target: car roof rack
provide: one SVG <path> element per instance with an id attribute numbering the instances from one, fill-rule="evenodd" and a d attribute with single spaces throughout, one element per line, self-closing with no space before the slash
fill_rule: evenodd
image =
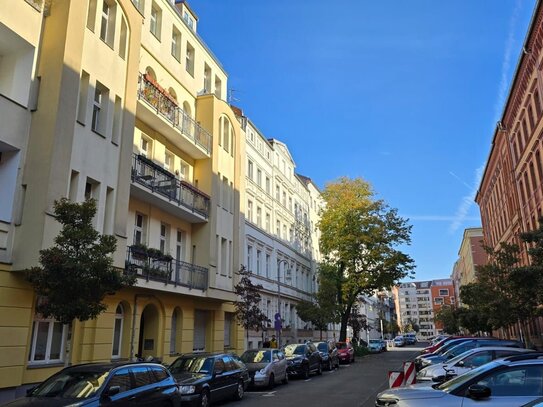
<path id="1" fill-rule="evenodd" d="M 513 362 L 527 360 L 539 359 L 543 359 L 543 352 L 536 352 L 532 353 L 528 353 L 519 355 L 509 356 L 503 359 L 506 361 L 511 362 Z"/>

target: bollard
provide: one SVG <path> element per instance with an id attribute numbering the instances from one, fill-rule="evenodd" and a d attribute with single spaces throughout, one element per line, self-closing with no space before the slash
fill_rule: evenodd
<path id="1" fill-rule="evenodd" d="M 404 370 L 403 372 L 404 374 L 404 385 L 411 385 L 416 383 L 416 377 L 415 366 L 414 362 L 408 361 L 410 362 L 404 362 L 403 366 Z"/>
<path id="2" fill-rule="evenodd" d="M 388 375 L 389 379 L 389 388 L 394 388 L 399 387 L 403 385 L 404 377 L 404 372 L 400 371 L 389 371 Z"/>

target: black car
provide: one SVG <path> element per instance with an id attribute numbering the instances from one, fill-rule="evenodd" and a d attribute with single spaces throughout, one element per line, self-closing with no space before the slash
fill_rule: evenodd
<path id="1" fill-rule="evenodd" d="M 287 345 L 284 349 L 284 353 L 288 362 L 287 373 L 290 375 L 301 377 L 305 379 L 309 378 L 310 373 L 314 372 L 321 376 L 322 372 L 322 358 L 320 353 L 313 343 L 308 343 L 304 344 L 293 344 Z"/>
<path id="2" fill-rule="evenodd" d="M 316 342 L 315 345 L 321 354 L 322 360 L 322 367 L 330 372 L 334 368 L 339 368 L 339 361 L 338 352 L 337 348 L 333 342 L 326 342 Z"/>
<path id="3" fill-rule="evenodd" d="M 182 404 L 205 407 L 216 401 L 232 398 L 236 400 L 241 400 L 250 381 L 249 375 L 246 367 L 237 356 L 222 353 L 218 354 L 195 353 L 193 354 L 186 354 L 176 359 L 169 367 L 171 373 L 177 381 L 181 395 Z"/>
<path id="4" fill-rule="evenodd" d="M 124 406 L 136 404 L 147 405 L 170 405 L 174 407 L 180 406 L 181 399 L 176 381 L 164 366 L 152 363 L 92 363 L 72 366 L 64 369 L 49 378 L 41 384 L 27 392 L 27 396 L 6 404 L 11 407 L 28 406 L 99 406 Z"/>

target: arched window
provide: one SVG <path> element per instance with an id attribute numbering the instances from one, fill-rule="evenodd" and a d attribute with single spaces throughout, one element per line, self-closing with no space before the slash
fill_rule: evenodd
<path id="1" fill-rule="evenodd" d="M 112 358 L 121 358 L 121 350 L 122 338 L 123 326 L 124 312 L 123 308 L 121 304 L 119 304 L 116 309 L 114 327 L 113 341 L 112 352 Z"/>
<path id="2" fill-rule="evenodd" d="M 183 110 L 187 116 L 192 117 L 191 107 L 190 107 L 189 103 L 185 101 L 184 103 L 183 101 Z"/>
<path id="3" fill-rule="evenodd" d="M 168 94 L 170 95 L 171 99 L 172 99 L 177 102 L 177 96 L 175 91 L 171 86 L 168 90 Z"/>
<path id="4" fill-rule="evenodd" d="M 148 66 L 145 71 L 148 76 L 153 80 L 156 81 L 156 75 L 154 71 L 151 67 Z"/>

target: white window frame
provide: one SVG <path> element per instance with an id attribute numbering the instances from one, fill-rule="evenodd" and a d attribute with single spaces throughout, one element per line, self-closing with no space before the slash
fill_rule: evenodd
<path id="1" fill-rule="evenodd" d="M 123 305 L 119 303 L 117 307 L 115 312 L 115 316 L 113 328 L 112 348 L 112 352 L 111 359 L 118 359 L 121 357 L 122 349 L 122 339 L 124 323 L 124 310 Z M 120 321 L 120 328 L 118 340 L 118 353 L 116 354 L 114 353 L 115 345 L 115 329 L 118 321 Z M 118 312 L 120 307 L 121 313 Z"/>
<path id="2" fill-rule="evenodd" d="M 29 365 L 35 365 L 56 363 L 60 363 L 64 361 L 65 347 L 66 338 L 67 332 L 66 325 L 63 326 L 61 338 L 60 359 L 50 359 L 50 355 L 52 343 L 53 330 L 54 324 L 59 322 L 51 318 L 43 319 L 36 316 L 33 321 L 33 333 L 30 350 L 29 359 Z M 34 360 L 37 342 L 38 330 L 38 323 L 49 323 L 47 336 L 45 356 L 44 360 Z"/>

